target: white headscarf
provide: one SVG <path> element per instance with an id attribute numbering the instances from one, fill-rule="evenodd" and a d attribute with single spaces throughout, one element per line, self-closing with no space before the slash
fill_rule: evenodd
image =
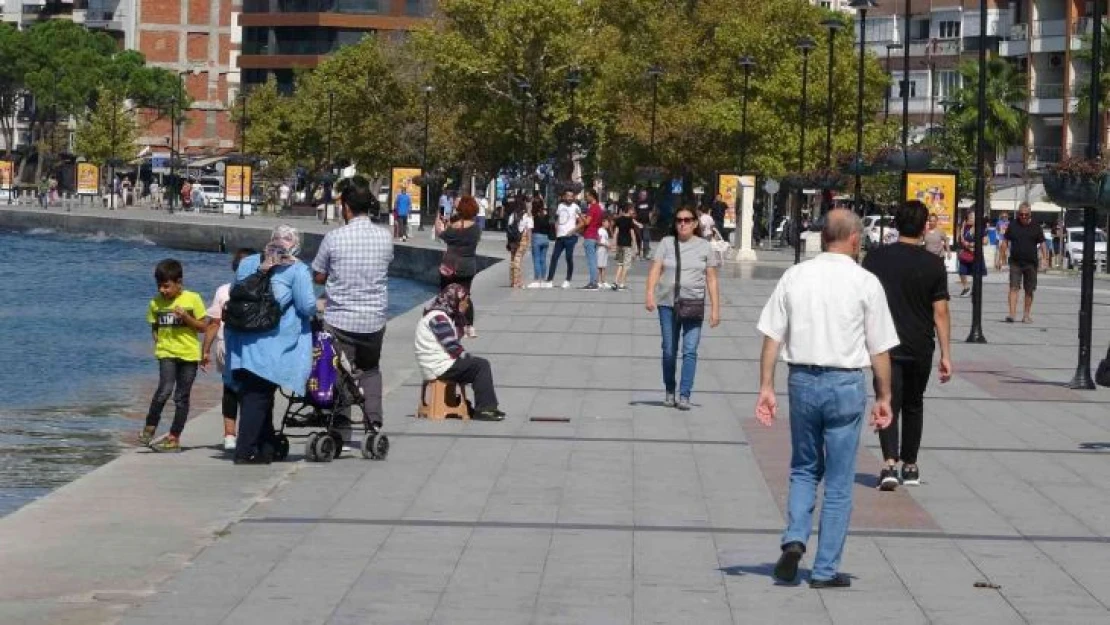
<path id="1" fill-rule="evenodd" d="M 288 225 L 279 225 L 272 230 L 271 241 L 266 245 L 265 252 L 266 258 L 276 264 L 291 265 L 295 263 L 301 250 L 300 237 L 298 230 Z"/>

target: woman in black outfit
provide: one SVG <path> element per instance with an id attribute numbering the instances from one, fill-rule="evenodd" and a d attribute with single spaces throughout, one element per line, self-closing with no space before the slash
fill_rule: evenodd
<path id="1" fill-rule="evenodd" d="M 479 210 L 477 201 L 471 195 L 465 195 L 459 201 L 455 214 L 457 218 L 448 224 L 441 217 L 437 217 L 435 228 L 437 235 L 447 246 L 440 265 L 440 290 L 450 284 L 461 284 L 469 294 L 472 281 L 477 272 L 476 249 L 481 237 L 481 231 L 475 219 Z M 467 308 L 465 334 L 472 339 L 477 335 L 474 325 L 474 307 L 473 300 Z"/>

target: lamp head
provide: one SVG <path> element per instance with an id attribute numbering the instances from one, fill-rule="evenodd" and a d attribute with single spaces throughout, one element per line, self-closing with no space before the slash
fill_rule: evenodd
<path id="1" fill-rule="evenodd" d="M 816 47 L 816 43 L 811 37 L 805 36 L 797 40 L 797 47 L 804 53 L 808 53 Z"/>
<path id="2" fill-rule="evenodd" d="M 844 28 L 844 24 L 838 19 L 834 18 L 830 18 L 821 22 L 821 25 L 827 29 L 833 34 Z"/>
<path id="3" fill-rule="evenodd" d="M 754 58 L 749 55 L 744 55 L 738 58 L 738 65 L 742 68 L 749 69 L 755 66 L 756 62 Z"/>
<path id="4" fill-rule="evenodd" d="M 581 84 L 582 80 L 581 70 L 578 68 L 573 68 L 569 70 L 566 78 L 566 82 L 570 88 L 575 89 Z"/>
<path id="5" fill-rule="evenodd" d="M 661 77 L 665 72 L 662 66 L 656 63 L 651 65 L 647 70 L 647 74 L 654 79 Z"/>
<path id="6" fill-rule="evenodd" d="M 851 8 L 858 10 L 866 10 L 877 6 L 876 0 L 851 0 L 848 5 Z"/>

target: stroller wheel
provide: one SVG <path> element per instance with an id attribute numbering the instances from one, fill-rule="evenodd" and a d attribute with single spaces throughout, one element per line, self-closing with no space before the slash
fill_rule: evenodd
<path id="1" fill-rule="evenodd" d="M 336 449 L 335 440 L 326 433 L 317 437 L 313 446 L 317 462 L 331 462 L 334 458 Z"/>
<path id="2" fill-rule="evenodd" d="M 287 458 L 290 450 L 290 443 L 288 437 L 283 434 L 278 434 L 275 438 L 274 460 L 283 461 Z"/>
<path id="3" fill-rule="evenodd" d="M 316 447 L 316 443 L 319 437 L 319 432 L 313 432 L 308 435 L 305 444 L 305 457 L 308 461 L 315 462 L 319 460 L 317 456 Z"/>
<path id="4" fill-rule="evenodd" d="M 389 452 L 389 440 L 387 436 L 378 432 L 371 432 L 367 433 L 363 438 L 361 451 L 364 458 L 376 460 L 385 460 Z"/>
<path id="5" fill-rule="evenodd" d="M 335 444 L 335 449 L 333 458 L 338 459 L 341 455 L 345 441 L 343 436 L 338 430 L 330 430 L 328 434 Z"/>

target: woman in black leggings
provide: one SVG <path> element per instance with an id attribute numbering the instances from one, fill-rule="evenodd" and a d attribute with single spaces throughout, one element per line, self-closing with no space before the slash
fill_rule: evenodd
<path id="1" fill-rule="evenodd" d="M 454 220 L 450 223 L 445 223 L 441 217 L 437 217 L 436 226 L 437 235 L 447 246 L 440 267 L 440 290 L 450 284 L 459 284 L 464 286 L 469 296 L 472 281 L 477 272 L 476 249 L 482 233 L 475 219 L 479 209 L 477 202 L 472 196 L 465 195 L 459 201 Z M 466 311 L 466 335 L 472 338 L 477 335 L 474 325 L 474 307 L 472 302 Z"/>

